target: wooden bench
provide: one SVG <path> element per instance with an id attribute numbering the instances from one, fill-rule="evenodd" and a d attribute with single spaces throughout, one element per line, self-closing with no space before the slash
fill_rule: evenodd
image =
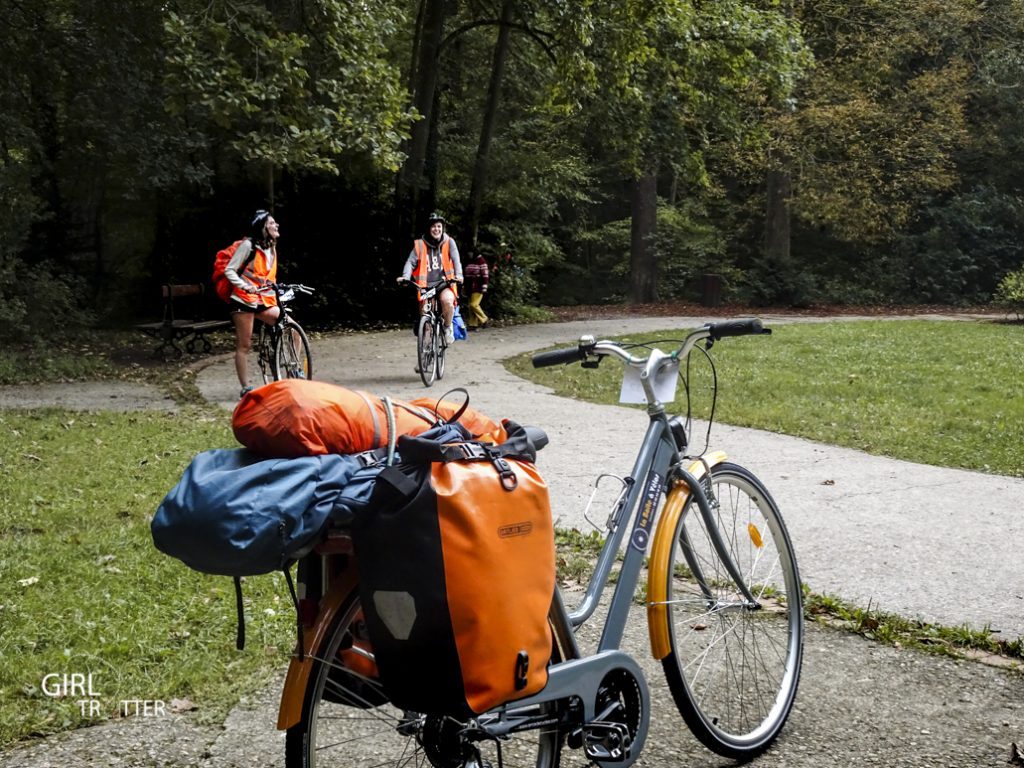
<path id="1" fill-rule="evenodd" d="M 159 322 L 136 324 L 136 329 L 160 341 L 154 352 L 155 356 L 167 356 L 169 351 L 179 358 L 185 350 L 192 354 L 198 351 L 207 352 L 212 351 L 212 345 L 206 335 L 211 332 L 232 327 L 230 320 L 187 320 L 175 315 L 175 299 L 186 297 L 199 297 L 192 300 L 192 310 L 198 310 L 202 304 L 200 300 L 205 292 L 205 287 L 200 284 L 178 285 L 165 283 L 162 287 L 163 307 L 163 319 Z M 185 340 L 184 351 L 179 344 L 181 340 Z"/>

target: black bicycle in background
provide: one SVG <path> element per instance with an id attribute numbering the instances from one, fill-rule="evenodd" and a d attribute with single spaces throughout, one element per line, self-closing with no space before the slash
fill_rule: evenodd
<path id="1" fill-rule="evenodd" d="M 308 336 L 292 315 L 291 304 L 298 294 L 311 295 L 315 290 L 305 285 L 267 282 L 261 289 L 262 293 L 274 293 L 281 311 L 276 323 L 272 325 L 257 323 L 254 333 L 252 348 L 263 383 L 289 378 L 312 379 L 312 358 Z"/>

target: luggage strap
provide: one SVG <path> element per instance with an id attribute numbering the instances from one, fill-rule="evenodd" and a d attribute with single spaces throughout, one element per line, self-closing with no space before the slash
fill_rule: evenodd
<path id="1" fill-rule="evenodd" d="M 498 473 L 503 489 L 507 491 L 514 491 L 518 484 L 518 480 L 514 472 L 504 456 L 508 455 L 498 446 L 491 446 L 476 442 L 447 443 L 440 447 L 441 460 L 445 462 L 458 461 L 490 461 Z"/>
<path id="2" fill-rule="evenodd" d="M 304 649 L 303 628 L 299 603 L 293 580 L 290 571 L 290 567 L 294 561 L 290 561 L 282 568 L 295 609 L 296 617 L 298 652 L 298 661 L 303 661 L 305 656 Z M 244 606 L 240 576 L 233 577 L 236 602 L 237 619 L 236 640 L 236 648 L 240 651 L 245 649 L 245 631 Z"/>

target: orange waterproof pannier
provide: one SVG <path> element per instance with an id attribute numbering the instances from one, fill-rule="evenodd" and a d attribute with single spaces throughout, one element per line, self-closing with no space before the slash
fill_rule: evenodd
<path id="1" fill-rule="evenodd" d="M 399 438 L 402 463 L 383 470 L 378 477 L 369 509 L 352 525 L 363 610 L 383 690 L 396 707 L 426 714 L 466 717 L 539 692 L 546 684 L 552 640 L 548 617 L 555 586 L 554 534 L 546 484 L 528 457 L 517 457 L 505 447 L 473 442 L 429 444 L 436 430 L 423 436 Z M 508 421 L 510 434 L 519 429 Z"/>
<path id="2" fill-rule="evenodd" d="M 266 457 L 289 458 L 312 455 L 357 453 L 386 446 L 390 436 L 387 412 L 383 399 L 367 392 L 349 389 L 325 382 L 296 379 L 285 379 L 254 389 L 241 398 L 234 411 L 232 425 L 236 439 L 249 450 Z M 435 415 L 433 401 L 426 398 L 416 401 L 422 405 L 396 400 L 391 401 L 396 435 L 419 434 L 433 426 L 438 418 L 447 419 L 456 413 L 459 406 L 442 400 Z M 499 424 L 468 407 L 458 420 L 470 431 L 488 441 L 501 443 L 505 438 L 505 431 Z"/>

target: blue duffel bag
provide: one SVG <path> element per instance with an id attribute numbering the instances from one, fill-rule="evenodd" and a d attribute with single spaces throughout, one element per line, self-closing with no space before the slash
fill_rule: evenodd
<path id="1" fill-rule="evenodd" d="M 215 449 L 198 454 L 159 507 L 150 527 L 156 548 L 200 572 L 237 577 L 257 575 L 283 569 L 312 549 L 336 509 L 345 510 L 343 494 L 353 475 L 365 465 L 357 456 L 325 455 L 283 459 L 264 459 L 243 449 Z"/>

